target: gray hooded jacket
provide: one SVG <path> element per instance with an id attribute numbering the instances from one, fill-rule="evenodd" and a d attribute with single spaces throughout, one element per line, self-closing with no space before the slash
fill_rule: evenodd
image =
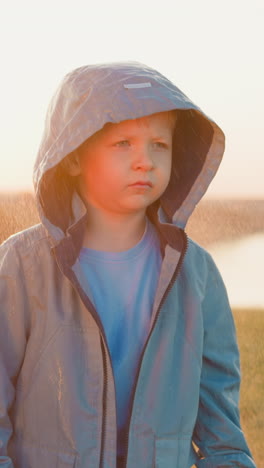
<path id="1" fill-rule="evenodd" d="M 42 223 L 9 238 L 1 247 L 0 268 L 1 281 L 0 286 L 0 468 L 116 468 L 116 415 L 114 378 L 104 331 L 98 315 L 89 298 L 78 260 L 86 219 L 86 210 L 70 179 L 63 171 L 62 160 L 108 122 L 119 122 L 173 109 L 180 110 L 173 141 L 173 165 L 170 183 L 159 202 L 151 206 L 148 213 L 159 233 L 163 250 L 163 262 L 152 314 L 152 326 L 141 357 L 134 388 L 126 441 L 126 456 L 121 465 L 128 468 L 187 468 L 195 464 L 200 468 L 233 467 L 253 468 L 254 464 L 239 424 L 238 395 L 240 378 L 238 353 L 233 320 L 223 282 L 210 256 L 195 243 L 187 240 L 183 227 L 217 171 L 224 149 L 224 137 L 222 131 L 174 85 L 158 72 L 141 64 L 131 62 L 81 67 L 66 76 L 49 107 L 44 134 L 34 170 L 34 182 L 38 207 Z"/>

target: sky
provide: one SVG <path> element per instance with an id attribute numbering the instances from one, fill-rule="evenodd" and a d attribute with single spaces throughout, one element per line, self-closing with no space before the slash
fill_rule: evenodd
<path id="1" fill-rule="evenodd" d="M 0 191 L 32 190 L 32 169 L 42 134 L 47 106 L 60 81 L 67 72 L 81 65 L 105 62 L 135 60 L 156 68 L 175 83 L 181 90 L 222 128 L 226 136 L 226 149 L 222 165 L 207 193 L 207 197 L 264 198 L 264 148 L 263 141 L 264 129 L 263 106 L 264 61 L 263 56 L 264 32 L 264 0 L 223 0 L 217 3 L 210 0 L 165 0 L 161 1 L 135 0 L 128 2 L 121 0 L 82 1 L 52 0 L 41 2 L 30 0 L 11 0 L 0 5 L 0 56 L 1 63 L 0 86 L 0 122 L 1 126 L 0 151 Z"/>

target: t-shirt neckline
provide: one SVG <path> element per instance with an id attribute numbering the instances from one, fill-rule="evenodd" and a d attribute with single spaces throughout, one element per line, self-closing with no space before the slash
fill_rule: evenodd
<path id="1" fill-rule="evenodd" d="M 126 261 L 141 255 L 144 249 L 151 245 L 154 239 L 154 227 L 147 218 L 146 227 L 144 232 L 141 238 L 136 245 L 126 250 L 117 252 L 102 251 L 93 249 L 86 247 L 82 247 L 80 253 L 79 258 L 83 261 L 87 260 L 92 261 L 100 261 L 105 262 L 109 261 L 114 262 Z"/>

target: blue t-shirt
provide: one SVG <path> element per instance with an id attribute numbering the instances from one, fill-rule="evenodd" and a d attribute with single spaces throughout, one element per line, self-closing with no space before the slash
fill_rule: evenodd
<path id="1" fill-rule="evenodd" d="M 145 232 L 138 244 L 128 250 L 119 252 L 109 252 L 99 251 L 87 248 L 81 248 L 79 259 L 89 285 L 89 289 L 92 293 L 91 299 L 101 319 L 105 332 L 112 361 L 116 388 L 118 439 L 118 455 L 122 455 L 123 439 L 128 416 L 129 408 L 135 376 L 139 362 L 140 355 L 149 331 L 153 304 L 162 261 L 159 238 L 153 225 L 148 220 Z"/>

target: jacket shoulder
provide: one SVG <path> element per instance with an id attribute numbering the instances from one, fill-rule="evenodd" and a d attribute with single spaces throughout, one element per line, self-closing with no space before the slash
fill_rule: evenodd
<path id="1" fill-rule="evenodd" d="M 11 247 L 20 247 L 22 248 L 28 244 L 31 244 L 38 241 L 38 240 L 49 237 L 43 225 L 41 224 L 36 224 L 26 229 L 13 234 L 9 237 L 1 244 L 0 248 L 3 249 L 7 249 Z"/>
<path id="2" fill-rule="evenodd" d="M 188 237 L 188 242 L 187 257 L 188 257 L 194 261 L 198 262 L 205 262 L 205 264 L 210 265 L 215 265 L 214 261 L 211 255 L 207 250 L 192 239 Z"/>
<path id="3" fill-rule="evenodd" d="M 214 283 L 215 285 L 224 283 L 223 282 L 222 276 L 212 256 L 208 251 L 193 240 L 188 237 L 188 246 L 185 258 L 184 257 L 183 269 L 188 278 L 196 279 L 199 283 L 204 284 L 204 287 L 210 283 Z"/>
<path id="4" fill-rule="evenodd" d="M 14 269 L 15 265 L 19 267 L 23 266 L 25 267 L 29 265 L 39 252 L 41 242 L 41 250 L 46 249 L 50 250 L 50 246 L 49 237 L 43 225 L 41 223 L 14 234 L 3 242 L 0 247 L 0 269 L 2 276 Z"/>

